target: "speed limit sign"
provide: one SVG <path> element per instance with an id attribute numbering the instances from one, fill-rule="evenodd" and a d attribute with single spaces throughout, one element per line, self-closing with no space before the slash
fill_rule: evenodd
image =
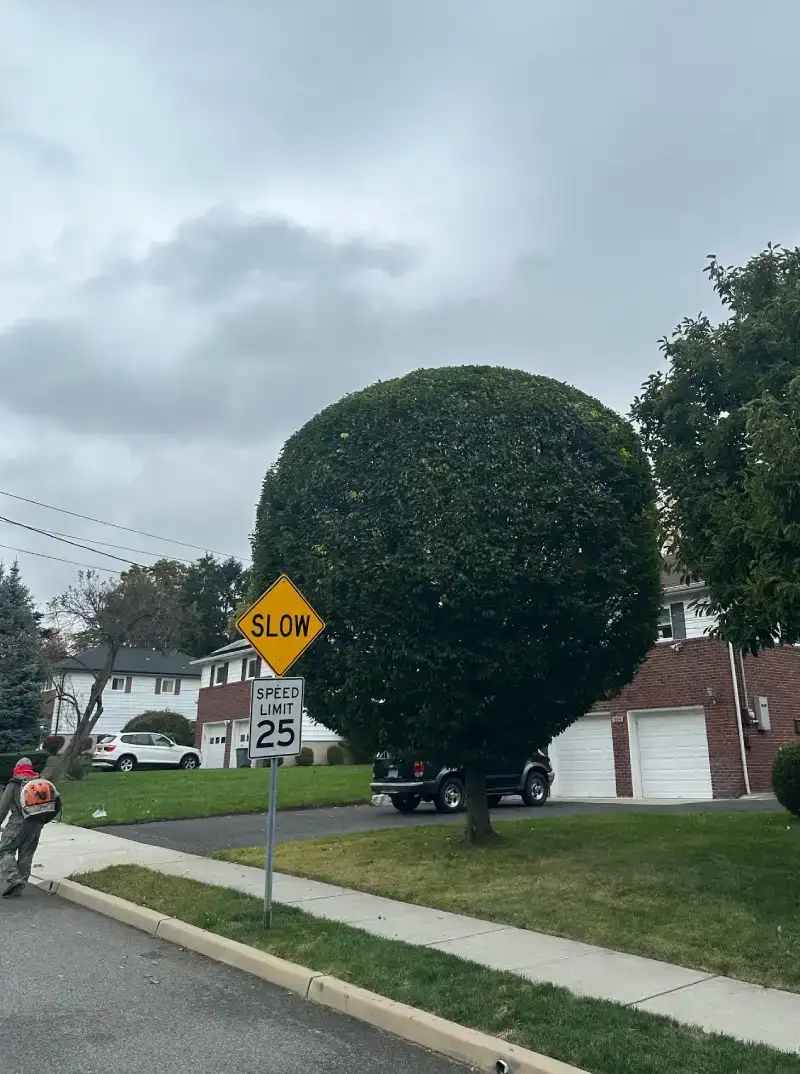
<path id="1" fill-rule="evenodd" d="M 251 760 L 296 756 L 301 750 L 302 719 L 304 699 L 304 678 L 264 678 L 254 680 L 252 689 L 249 740 L 249 756 Z"/>

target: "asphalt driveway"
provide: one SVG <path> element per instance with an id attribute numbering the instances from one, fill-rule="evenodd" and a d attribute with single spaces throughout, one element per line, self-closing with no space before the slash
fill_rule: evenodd
<path id="1" fill-rule="evenodd" d="M 153 822 L 142 824 L 112 826 L 104 830 L 124 838 L 190 853 L 203 854 L 222 849 L 256 845 L 264 840 L 266 819 L 262 813 L 223 817 Z M 463 815 L 443 816 L 424 806 L 411 815 L 401 815 L 390 806 L 349 806 L 278 812 L 276 824 L 278 841 L 286 841 L 426 824 L 463 824 Z M 510 799 L 491 812 L 494 820 L 529 819 L 544 822 L 551 818 L 570 815 L 613 813 L 629 811 L 686 813 L 708 811 L 771 810 L 778 808 L 773 799 L 745 799 L 669 805 L 575 802 L 550 801 L 542 808 L 527 808 L 517 799 Z"/>

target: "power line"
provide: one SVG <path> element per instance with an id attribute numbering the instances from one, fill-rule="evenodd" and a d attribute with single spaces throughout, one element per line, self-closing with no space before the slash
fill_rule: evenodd
<path id="1" fill-rule="evenodd" d="M 165 557 L 159 552 L 141 549 L 83 536 L 66 533 L 59 531 L 47 531 L 53 536 L 71 538 L 75 540 L 87 542 L 92 545 L 96 544 L 121 550 L 133 552 L 140 554 L 156 556 L 162 558 L 170 558 L 179 562 L 189 564 L 195 562 L 189 558 L 175 556 Z"/>
<path id="2" fill-rule="evenodd" d="M 94 553 L 116 561 L 145 568 L 146 565 L 97 549 L 92 548 L 88 545 L 77 542 L 54 534 L 48 531 L 13 520 L 0 515 L 0 522 L 10 524 L 66 544 L 85 550 L 91 551 Z"/>
<path id="3" fill-rule="evenodd" d="M 0 548 L 12 551 L 20 554 L 31 555 L 37 557 L 82 567 L 95 571 L 101 571 L 112 574 L 118 574 L 122 572 L 113 569 L 100 567 L 63 558 L 36 552 L 30 550 L 17 548 L 13 546 L 9 546 L 4 544 L 0 544 Z"/>
<path id="4" fill-rule="evenodd" d="M 150 533 L 142 530 L 110 522 L 21 496 L 0 489 L 0 495 L 22 502 L 45 508 L 59 513 L 123 531 L 133 533 L 153 539 L 215 555 L 238 560 L 242 563 L 241 557 L 231 555 L 193 544 Z"/>

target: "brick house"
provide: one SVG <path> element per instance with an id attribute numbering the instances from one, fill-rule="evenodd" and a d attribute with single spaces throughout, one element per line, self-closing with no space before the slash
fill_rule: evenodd
<path id="1" fill-rule="evenodd" d="M 259 677 L 271 677 L 274 673 L 244 639 L 233 642 L 200 659 L 193 661 L 193 665 L 199 669 L 200 680 L 195 731 L 195 745 L 202 750 L 204 768 L 236 767 L 235 747 L 247 745 L 249 734 L 249 722 L 252 680 Z M 340 737 L 312 719 L 308 713 L 303 712 L 302 744 L 313 749 L 315 763 L 326 763 L 327 748 L 341 741 Z M 293 764 L 293 759 L 287 758 L 285 764 Z"/>
<path id="2" fill-rule="evenodd" d="M 744 658 L 725 643 L 706 636 L 714 621 L 699 608 L 708 591 L 702 584 L 684 585 L 673 568 L 663 572 L 664 604 L 659 624 L 659 641 L 630 685 L 618 695 L 602 703 L 551 743 L 550 752 L 556 775 L 553 794 L 562 797 L 689 799 L 725 798 L 769 791 L 772 761 L 778 748 L 800 736 L 800 647 L 785 646 Z"/>

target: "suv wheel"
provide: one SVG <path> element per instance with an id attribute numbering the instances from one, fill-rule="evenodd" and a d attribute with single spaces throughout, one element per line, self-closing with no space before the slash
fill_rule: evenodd
<path id="1" fill-rule="evenodd" d="M 390 795 L 392 804 L 396 810 L 402 813 L 410 813 L 417 809 L 421 802 L 421 795 Z"/>
<path id="2" fill-rule="evenodd" d="M 195 754 L 186 754 L 181 760 L 179 766 L 181 769 L 188 770 L 199 768 L 199 761 Z"/>
<path id="3" fill-rule="evenodd" d="M 135 757 L 131 755 L 125 755 L 116 762 L 115 767 L 117 771 L 130 772 L 135 769 L 137 762 Z"/>
<path id="4" fill-rule="evenodd" d="M 465 803 L 465 789 L 463 783 L 458 778 L 452 776 L 444 778 L 434 801 L 436 810 L 440 813 L 454 813 L 463 810 Z"/>
<path id="5" fill-rule="evenodd" d="M 541 771 L 534 769 L 527 776 L 522 793 L 523 800 L 526 805 L 532 807 L 540 807 L 546 803 L 549 793 L 549 783 L 546 776 Z"/>

